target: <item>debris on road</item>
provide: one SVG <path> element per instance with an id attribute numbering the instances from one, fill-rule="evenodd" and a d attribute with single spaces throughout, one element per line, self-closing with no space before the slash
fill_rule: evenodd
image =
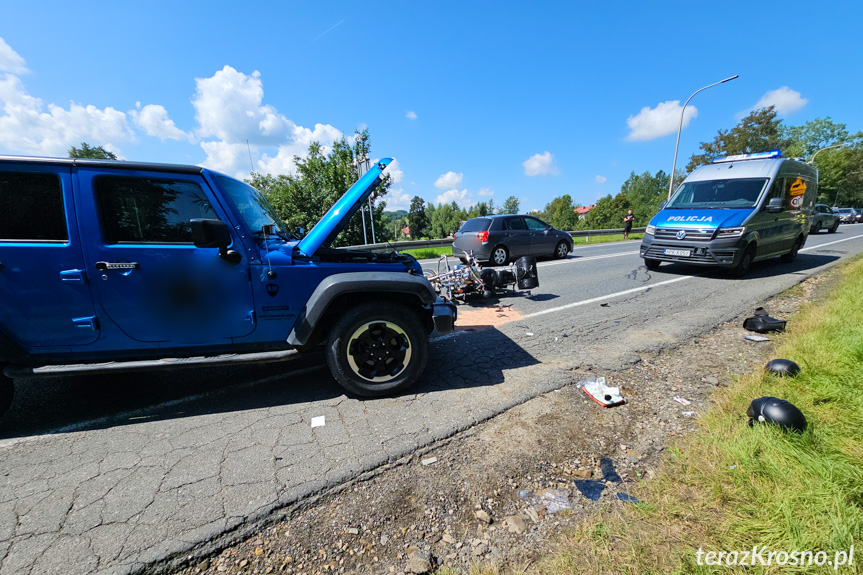
<path id="1" fill-rule="evenodd" d="M 752 401 L 747 411 L 750 427 L 757 423 L 773 423 L 787 431 L 803 432 L 807 426 L 806 418 L 796 406 L 786 400 L 780 399 L 775 397 L 765 396 Z"/>
<path id="2" fill-rule="evenodd" d="M 433 457 L 426 458 L 421 460 L 421 464 L 424 466 L 427 466 L 437 462 L 438 458 L 433 456 Z"/>
<path id="3" fill-rule="evenodd" d="M 613 461 L 608 457 L 602 457 L 600 461 L 600 466 L 603 478 L 606 482 L 612 482 L 621 483 L 623 480 L 615 469 Z"/>
<path id="4" fill-rule="evenodd" d="M 519 490 L 518 495 L 528 506 L 538 514 L 545 512 L 550 513 L 554 513 L 571 508 L 567 493 L 563 491 L 554 489 L 547 488 L 535 492 L 531 490 Z"/>
<path id="5" fill-rule="evenodd" d="M 616 493 L 616 497 L 620 500 L 624 502 L 636 504 L 641 503 L 641 501 L 634 497 L 627 494 L 623 492 Z"/>
<path id="6" fill-rule="evenodd" d="M 758 335 L 745 335 L 744 339 L 756 342 L 764 342 L 769 341 L 771 340 L 767 337 Z"/>
<path id="7" fill-rule="evenodd" d="M 317 417 L 312 417 L 311 422 L 311 426 L 312 428 L 321 427 L 325 426 L 325 416 L 315 416 Z"/>
<path id="8" fill-rule="evenodd" d="M 618 387 L 610 387 L 606 386 L 606 381 L 604 377 L 595 378 L 591 377 L 585 380 L 581 380 L 577 383 L 577 387 L 581 389 L 592 399 L 597 403 L 605 407 L 610 407 L 623 404 L 625 401 L 621 395 Z"/>
<path id="9" fill-rule="evenodd" d="M 579 492 L 590 500 L 595 501 L 599 500 L 603 491 L 605 488 L 605 481 L 592 480 L 575 480 L 574 483 Z"/>
<path id="10" fill-rule="evenodd" d="M 766 333 L 772 331 L 784 331 L 787 322 L 784 320 L 780 320 L 769 316 L 767 311 L 762 307 L 755 309 L 755 315 L 744 320 L 743 327 L 748 330 L 760 333 Z"/>
<path id="11" fill-rule="evenodd" d="M 683 405 L 690 405 L 691 403 L 690 401 L 680 396 L 674 396 L 673 399 L 677 402 Z"/>
<path id="12" fill-rule="evenodd" d="M 799 374 L 801 370 L 798 364 L 791 360 L 785 359 L 773 359 L 766 364 L 765 369 L 769 372 L 779 376 L 795 377 Z"/>

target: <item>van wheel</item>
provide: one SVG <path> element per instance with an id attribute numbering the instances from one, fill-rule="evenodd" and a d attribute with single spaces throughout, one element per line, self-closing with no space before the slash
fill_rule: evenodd
<path id="1" fill-rule="evenodd" d="M 746 276 L 750 272 L 754 259 L 756 251 L 754 246 L 750 245 L 745 250 L 741 257 L 741 258 L 736 267 L 731 270 L 734 277 L 741 278 Z"/>
<path id="2" fill-rule="evenodd" d="M 14 382 L 12 378 L 6 376 L 2 371 L 5 366 L 0 365 L 0 415 L 4 414 L 9 408 L 13 400 L 14 392 Z"/>
<path id="3" fill-rule="evenodd" d="M 839 222 L 838 220 L 828 229 L 828 233 L 835 233 L 837 230 L 839 226 Z"/>
<path id="4" fill-rule="evenodd" d="M 413 385 L 425 369 L 428 357 L 428 340 L 420 319 L 414 311 L 401 304 L 367 303 L 358 306 L 346 313 L 332 328 L 326 344 L 326 359 L 331 372 L 339 383 L 347 390 L 357 395 L 367 397 L 378 397 L 395 393 Z"/>
<path id="5" fill-rule="evenodd" d="M 654 270 L 658 269 L 661 263 L 661 261 L 659 260 L 644 258 L 644 263 L 645 267 L 649 270 Z"/>
<path id="6" fill-rule="evenodd" d="M 801 247 L 803 242 L 801 238 L 798 238 L 794 243 L 791 249 L 788 253 L 782 255 L 780 258 L 783 263 L 792 263 L 796 258 Z"/>

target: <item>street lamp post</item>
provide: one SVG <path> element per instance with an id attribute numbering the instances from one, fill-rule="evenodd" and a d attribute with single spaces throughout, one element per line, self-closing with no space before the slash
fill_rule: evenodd
<path id="1" fill-rule="evenodd" d="M 814 160 L 815 158 L 818 154 L 819 153 L 823 151 L 840 147 L 847 145 L 846 143 L 842 143 L 834 145 L 828 147 L 822 148 L 818 150 L 814 153 L 812 157 L 809 161 L 808 164 L 814 164 Z"/>
<path id="2" fill-rule="evenodd" d="M 681 111 L 680 119 L 675 148 L 674 159 L 670 179 L 668 198 L 670 199 L 673 191 L 674 174 L 676 167 L 676 162 L 678 151 L 680 135 L 682 130 L 682 124 L 683 122 L 685 109 L 691 99 L 698 93 L 706 89 L 735 79 L 739 77 L 739 74 L 701 88 L 692 94 L 686 101 Z"/>

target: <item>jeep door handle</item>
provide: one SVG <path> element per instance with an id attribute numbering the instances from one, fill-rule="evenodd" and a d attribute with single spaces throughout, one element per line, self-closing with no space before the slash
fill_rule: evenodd
<path id="1" fill-rule="evenodd" d="M 128 271 L 140 268 L 139 267 L 139 264 L 135 262 L 120 262 L 116 263 L 100 261 L 95 264 L 96 269 L 101 271 L 112 270 L 117 270 Z"/>

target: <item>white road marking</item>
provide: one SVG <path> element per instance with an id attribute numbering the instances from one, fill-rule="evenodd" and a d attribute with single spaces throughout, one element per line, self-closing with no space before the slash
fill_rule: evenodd
<path id="1" fill-rule="evenodd" d="M 522 319 L 526 319 L 571 308 L 598 302 L 604 300 L 623 296 L 648 290 L 659 286 L 666 285 L 699 277 L 701 275 L 694 275 L 690 276 L 684 276 L 673 279 L 655 283 L 610 294 L 607 294 L 593 298 L 528 314 L 523 316 Z"/>
<path id="2" fill-rule="evenodd" d="M 824 247 L 835 244 L 855 239 L 863 238 L 863 234 L 859 234 L 854 236 L 837 240 L 830 242 L 813 246 L 803 248 L 798 251 L 801 252 L 818 249 Z"/>

